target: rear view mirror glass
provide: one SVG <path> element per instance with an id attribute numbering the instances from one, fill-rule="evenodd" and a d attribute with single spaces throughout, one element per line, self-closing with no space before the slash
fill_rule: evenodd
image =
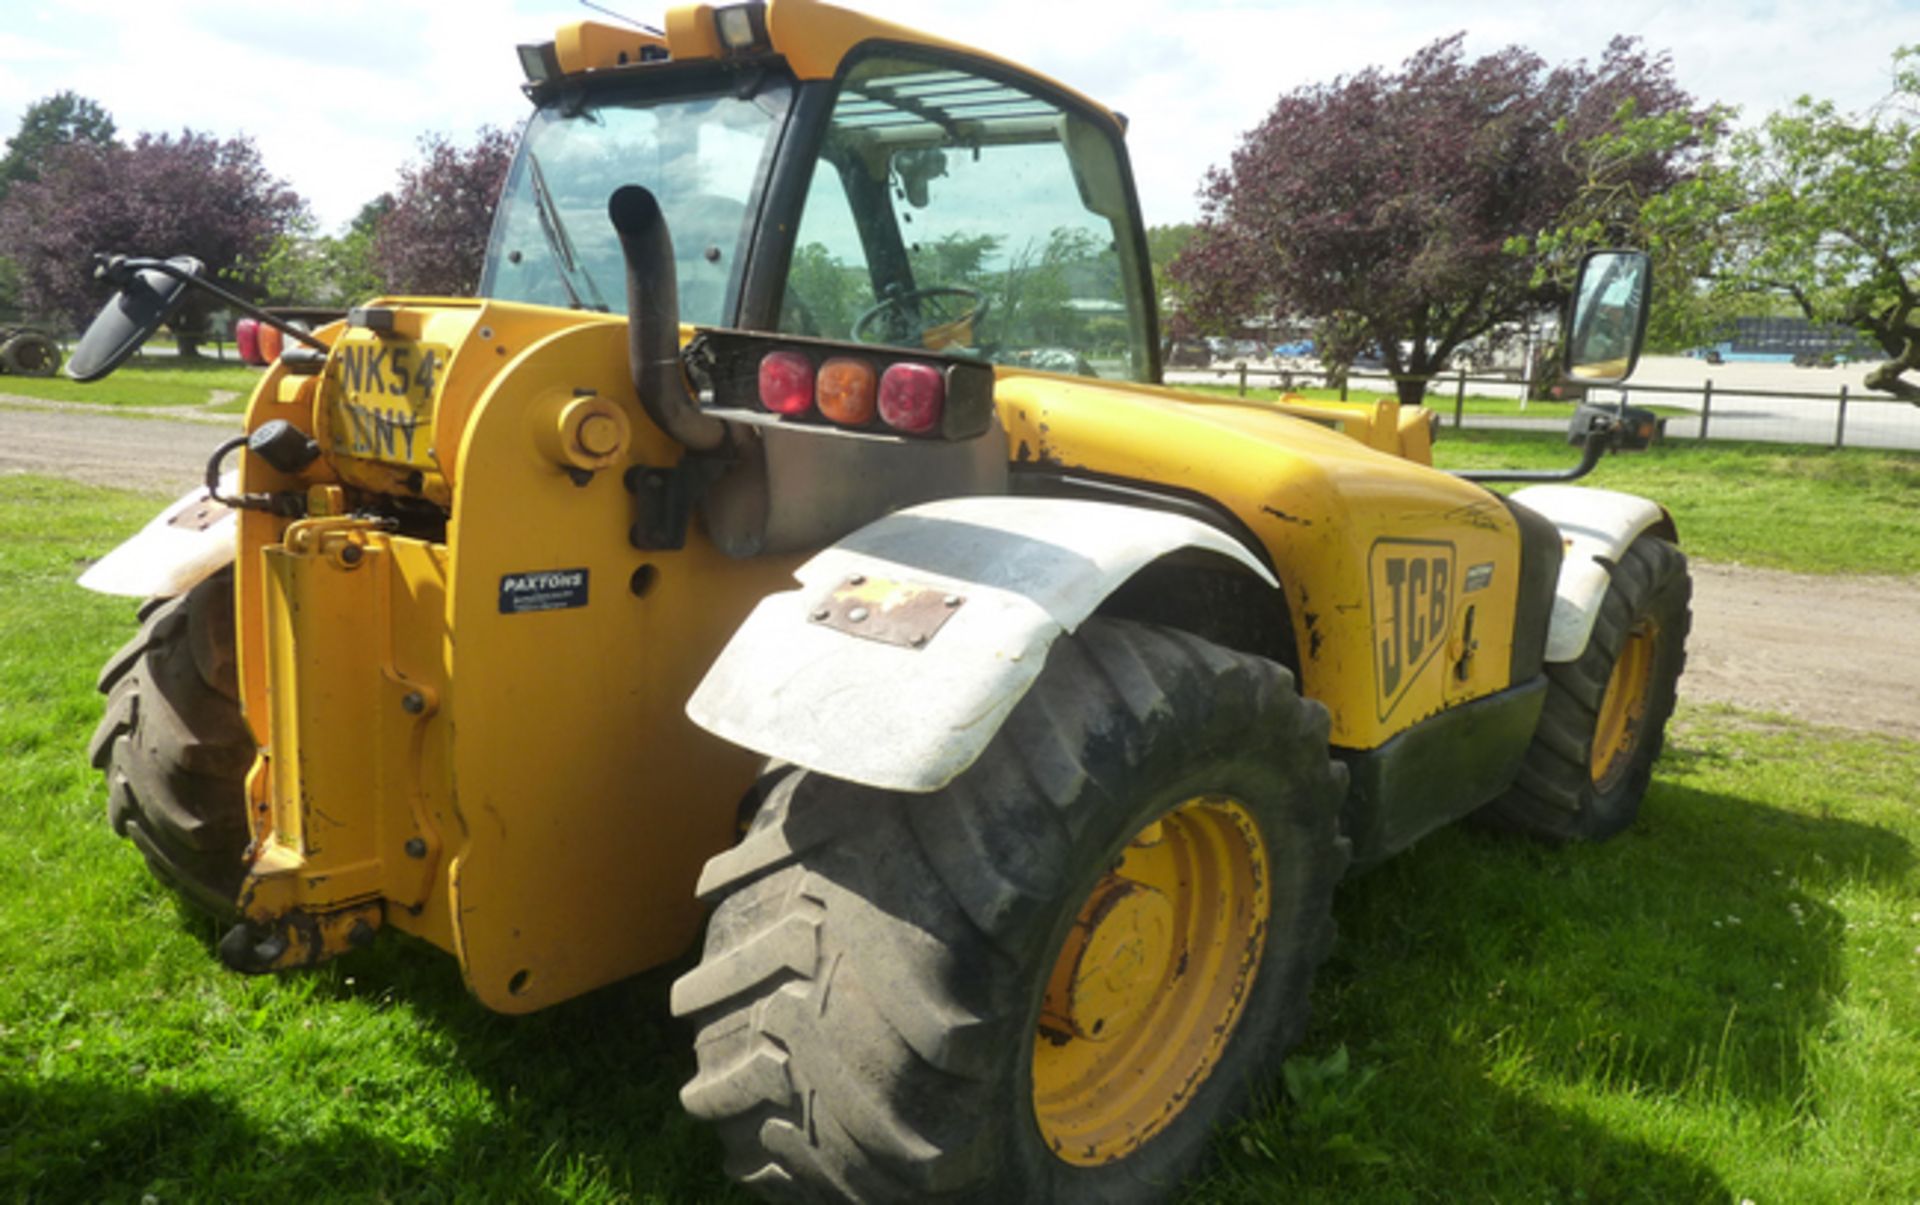
<path id="1" fill-rule="evenodd" d="M 203 265 L 191 257 L 177 257 L 166 262 L 180 273 L 178 277 L 156 267 L 128 268 L 111 259 L 100 269 L 100 277 L 120 285 L 116 293 L 106 304 L 79 341 L 66 367 L 67 376 L 86 383 L 104 378 L 131 356 L 178 308 L 188 287 L 186 278 L 198 275 Z"/>
<path id="2" fill-rule="evenodd" d="M 1619 382 L 1631 375 L 1640 353 L 1650 307 L 1650 261 L 1644 252 L 1615 250 L 1591 252 L 1584 259 L 1574 289 L 1572 310 L 1567 327 L 1563 365 L 1567 376 L 1589 383 L 1600 384 Z"/>

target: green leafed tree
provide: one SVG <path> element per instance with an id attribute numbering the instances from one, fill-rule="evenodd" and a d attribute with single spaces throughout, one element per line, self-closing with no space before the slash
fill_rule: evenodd
<path id="1" fill-rule="evenodd" d="M 1723 298 L 1786 297 L 1810 321 L 1852 326 L 1886 355 L 1864 378 L 1865 386 L 1920 404 L 1920 353 L 1920 45 L 1895 52 L 1895 90 L 1886 100 L 1864 115 L 1848 116 L 1829 102 L 1804 98 L 1730 141 L 1725 169 L 1699 181 L 1678 197 L 1699 221 L 1700 241 L 1716 248 L 1712 289 Z"/>
<path id="2" fill-rule="evenodd" d="M 1169 266 L 1191 243 L 1196 233 L 1196 227 L 1190 223 L 1150 226 L 1145 233 L 1153 276 L 1156 296 L 1163 306 L 1175 287 L 1167 272 Z"/>
<path id="3" fill-rule="evenodd" d="M 365 206 L 340 235 L 321 235 L 311 218 L 303 214 L 293 228 L 279 235 L 266 253 L 255 266 L 268 303 L 295 305 L 349 306 L 382 293 L 382 282 L 373 260 L 373 236 L 379 221 L 394 203 L 391 194 L 385 194 Z"/>
<path id="4" fill-rule="evenodd" d="M 14 184 L 35 182 L 48 156 L 58 148 L 77 141 L 105 145 L 115 142 L 116 129 L 113 120 L 98 103 L 68 90 L 29 104 L 13 137 L 7 140 L 5 154 L 0 157 L 0 205 Z M 21 306 L 20 268 L 0 244 L 0 315 L 14 315 Z"/>
<path id="5" fill-rule="evenodd" d="M 23 114 L 18 132 L 7 141 L 5 156 L 0 158 L 0 201 L 16 182 L 36 180 L 47 156 L 54 148 L 77 142 L 88 142 L 105 145 L 115 142 L 116 129 L 112 118 L 97 102 L 70 91 L 63 91 L 32 103 Z"/>

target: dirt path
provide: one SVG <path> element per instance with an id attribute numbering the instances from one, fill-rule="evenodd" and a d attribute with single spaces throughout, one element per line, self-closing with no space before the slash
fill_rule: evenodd
<path id="1" fill-rule="evenodd" d="M 1733 565 L 1694 563 L 1695 590 L 1688 665 L 1680 686 L 1683 698 L 1784 713 L 1806 721 L 1920 739 L 1920 579 L 1809 576 Z"/>
<path id="2" fill-rule="evenodd" d="M 1811 722 L 1920 739 L 1920 579 L 1810 576 L 1731 565 L 1695 563 L 1694 613 L 1688 668 L 1682 682 L 1683 698 L 1782 713 Z M 110 408 L 0 399 L 0 473 L 35 473 L 63 476 L 93 484 L 182 494 L 199 482 L 209 451 L 239 424 L 234 416 L 128 417 Z"/>
<path id="3" fill-rule="evenodd" d="M 0 474 L 41 474 L 64 477 L 90 484 L 179 495 L 201 482 L 208 457 L 223 438 L 240 432 L 240 416 L 182 413 L 18 398 L 0 394 Z"/>

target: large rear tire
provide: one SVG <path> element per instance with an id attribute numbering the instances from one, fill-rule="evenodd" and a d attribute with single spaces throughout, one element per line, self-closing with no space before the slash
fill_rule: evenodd
<path id="1" fill-rule="evenodd" d="M 1575 661 L 1547 664 L 1548 691 L 1536 734 L 1515 785 L 1482 812 L 1483 819 L 1494 827 L 1549 841 L 1604 840 L 1628 828 L 1637 818 L 1676 698 L 1690 622 L 1691 581 L 1684 554 L 1671 542 L 1648 534 L 1636 539 L 1610 570 L 1611 580 L 1586 648 Z"/>
<path id="2" fill-rule="evenodd" d="M 1173 630 L 1097 619 L 1055 644 L 1044 672 L 982 757 L 954 783 L 933 795 L 905 796 L 793 771 L 776 783 L 740 845 L 708 862 L 699 890 L 716 903 L 701 964 L 674 985 L 673 1011 L 695 1021 L 698 1073 L 680 1094 L 689 1111 L 719 1125 L 730 1175 L 767 1196 L 785 1200 L 1137 1202 L 1162 1199 L 1201 1162 L 1215 1124 L 1243 1108 L 1248 1084 L 1303 1034 L 1311 976 L 1332 942 L 1331 895 L 1349 859 L 1337 826 L 1346 773 L 1329 759 L 1325 709 L 1299 698 L 1285 669 Z"/>
<path id="3" fill-rule="evenodd" d="M 224 570 L 183 595 L 146 604 L 139 633 L 105 664 L 97 686 L 109 699 L 89 746 L 92 764 L 107 776 L 109 822 L 141 851 L 153 873 L 203 911 L 222 918 L 234 913 L 249 838 L 243 784 L 256 750 L 237 701 L 232 574 Z"/>

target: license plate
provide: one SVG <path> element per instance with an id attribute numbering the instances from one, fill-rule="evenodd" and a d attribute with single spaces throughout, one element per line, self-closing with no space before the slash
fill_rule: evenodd
<path id="1" fill-rule="evenodd" d="M 350 456 L 421 468 L 434 468 L 431 431 L 436 399 L 451 354 L 448 346 L 389 338 L 350 342 L 336 349 L 332 372 L 334 379 L 332 426 L 334 450 Z"/>

